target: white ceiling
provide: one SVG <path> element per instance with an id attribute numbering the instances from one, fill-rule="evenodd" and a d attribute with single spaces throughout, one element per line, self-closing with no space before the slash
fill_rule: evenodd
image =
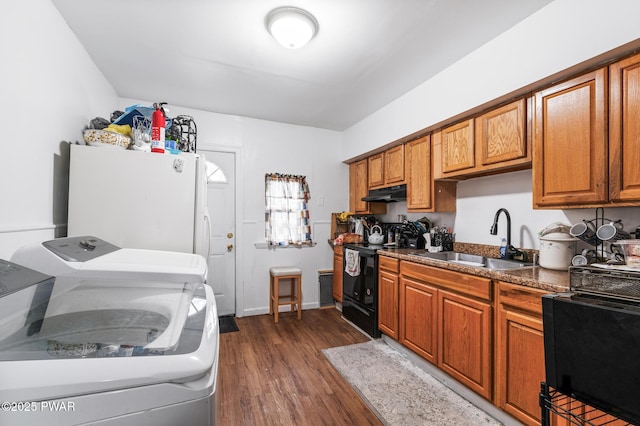
<path id="1" fill-rule="evenodd" d="M 174 0 L 51 0 L 120 97 L 156 101 L 202 110 L 336 130 L 344 130 L 415 87 L 552 1 L 546 0 Z M 284 49 L 265 30 L 264 19 L 269 10 L 284 5 L 301 7 L 312 13 L 319 22 L 319 33 L 306 47 L 296 50 Z"/>

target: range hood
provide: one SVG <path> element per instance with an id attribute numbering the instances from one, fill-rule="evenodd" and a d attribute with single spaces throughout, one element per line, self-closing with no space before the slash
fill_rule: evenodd
<path id="1" fill-rule="evenodd" d="M 387 202 L 406 201 L 406 184 L 383 188 L 370 190 L 367 196 L 362 198 L 362 201 L 371 202 Z"/>

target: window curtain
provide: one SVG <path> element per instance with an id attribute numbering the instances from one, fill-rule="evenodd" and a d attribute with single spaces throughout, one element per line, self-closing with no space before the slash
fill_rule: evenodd
<path id="1" fill-rule="evenodd" d="M 265 228 L 266 239 L 269 246 L 306 245 L 312 245 L 308 206 L 306 205 L 311 197 L 305 176 L 300 176 L 277 174 L 266 174 L 265 179 L 265 203 L 266 209 L 265 216 L 266 230 Z"/>

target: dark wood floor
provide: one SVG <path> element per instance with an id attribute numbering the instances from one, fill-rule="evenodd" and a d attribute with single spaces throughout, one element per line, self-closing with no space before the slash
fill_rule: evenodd
<path id="1" fill-rule="evenodd" d="M 236 318 L 239 331 L 222 334 L 220 340 L 219 377 L 217 392 L 218 404 L 217 419 L 219 425 L 378 425 L 382 424 L 349 385 L 321 353 L 321 349 L 369 341 L 367 337 L 342 320 L 340 312 L 334 309 L 304 310 L 300 321 L 288 313 L 281 313 L 279 323 L 275 324 L 272 316 L 266 315 Z"/>

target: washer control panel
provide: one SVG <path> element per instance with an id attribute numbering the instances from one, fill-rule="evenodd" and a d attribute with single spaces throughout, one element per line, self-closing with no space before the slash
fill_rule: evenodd
<path id="1" fill-rule="evenodd" d="M 75 237 L 61 238 L 44 242 L 42 243 L 44 247 L 66 261 L 75 262 L 85 262 L 115 251 L 120 250 L 120 248 L 112 244 L 93 236 L 79 236 Z"/>

